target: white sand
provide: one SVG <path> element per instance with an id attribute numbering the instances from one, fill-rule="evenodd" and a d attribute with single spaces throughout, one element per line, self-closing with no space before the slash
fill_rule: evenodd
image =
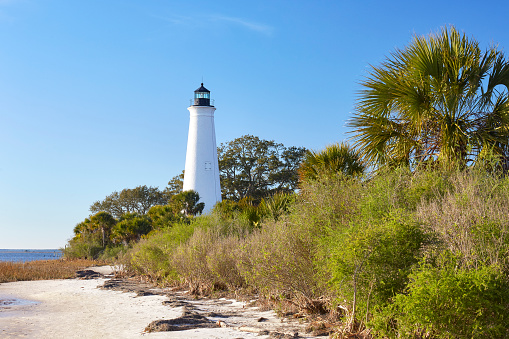
<path id="1" fill-rule="evenodd" d="M 126 293 L 96 288 L 104 283 L 104 279 L 81 280 L 75 279 L 62 280 L 32 281 L 0 284 L 0 300 L 13 299 L 24 299 L 32 302 L 19 305 L 0 306 L 0 338 L 138 338 L 142 337 L 161 338 L 268 338 L 254 333 L 238 331 L 238 326 L 249 326 L 256 323 L 256 317 L 262 315 L 270 320 L 267 325 L 281 323 L 272 312 L 258 312 L 250 307 L 249 319 L 231 317 L 224 320 L 232 327 L 226 328 L 209 328 L 170 332 L 144 333 L 144 328 L 154 320 L 176 318 L 182 314 L 182 307 L 173 308 L 161 304 L 167 297 L 155 295 L 136 297 L 135 293 Z M 211 300 L 196 306 L 205 310 L 217 310 L 221 307 L 231 309 L 239 309 L 243 312 L 244 304 L 236 302 L 229 304 L 219 300 Z"/>

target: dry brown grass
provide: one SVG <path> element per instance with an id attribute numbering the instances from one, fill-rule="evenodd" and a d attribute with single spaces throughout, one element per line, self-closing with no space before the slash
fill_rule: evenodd
<path id="1" fill-rule="evenodd" d="M 479 265 L 497 265 L 509 271 L 509 260 L 507 255 L 509 247 L 509 180 L 496 178 L 485 175 L 464 173 L 459 173 L 450 179 L 454 188 L 442 196 L 427 203 L 423 202 L 417 209 L 417 216 L 421 221 L 440 236 L 443 241 L 444 247 L 457 255 L 461 253 L 461 259 L 464 265 L 475 268 Z"/>
<path id="2" fill-rule="evenodd" d="M 95 266 L 102 263 L 91 260 L 67 260 L 62 259 L 58 260 L 48 260 L 34 261 L 22 263 L 16 262 L 0 262 L 0 283 L 9 282 L 35 280 L 40 280 L 63 279 L 74 278 L 76 271 L 92 266 Z"/>

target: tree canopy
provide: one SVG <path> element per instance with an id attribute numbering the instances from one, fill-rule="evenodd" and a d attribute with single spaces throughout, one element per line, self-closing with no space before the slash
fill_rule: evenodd
<path id="1" fill-rule="evenodd" d="M 185 171 L 183 170 L 181 174 L 175 176 L 168 182 L 168 186 L 164 191 L 167 196 L 170 197 L 177 194 L 181 193 L 183 190 L 183 185 L 184 175 Z"/>
<path id="2" fill-rule="evenodd" d="M 169 198 L 167 193 L 161 191 L 156 187 L 148 187 L 145 185 L 130 189 L 124 189 L 120 192 L 114 192 L 106 197 L 103 201 L 96 201 L 90 206 L 90 210 L 92 213 L 96 213 L 100 211 L 104 211 L 109 213 L 116 218 L 120 218 L 123 214 L 130 213 L 146 214 L 151 207 L 157 205 L 164 205 L 168 203 Z"/>
<path id="3" fill-rule="evenodd" d="M 113 243 L 121 243 L 128 244 L 129 242 L 138 241 L 142 235 L 144 235 L 148 233 L 152 230 L 152 226 L 150 220 L 147 216 L 141 215 L 137 213 L 128 213 L 123 215 L 120 219 L 112 228 L 110 237 Z"/>
<path id="4" fill-rule="evenodd" d="M 297 170 L 306 151 L 304 147 L 287 147 L 272 140 L 264 140 L 252 135 L 246 135 L 223 144 L 218 147 L 218 156 L 222 194 L 223 199 L 238 201 L 246 197 L 250 197 L 259 202 L 263 197 L 269 196 L 277 192 L 292 192 L 297 188 L 298 180 Z"/>
<path id="5" fill-rule="evenodd" d="M 204 202 L 199 202 L 200 198 L 198 193 L 193 190 L 187 190 L 189 191 L 184 191 L 171 197 L 170 204 L 177 213 L 182 213 L 186 217 L 193 215 L 201 214 L 205 206 Z"/>
<path id="6" fill-rule="evenodd" d="M 477 41 L 451 27 L 427 36 L 415 36 L 409 46 L 395 51 L 379 66 L 373 66 L 370 73 L 364 81 L 354 116 L 348 125 L 354 128 L 354 139 L 364 158 L 374 165 L 395 164 L 415 165 L 425 162 L 464 166 L 489 156 L 495 156 L 506 170 L 509 158 L 509 105 L 508 100 L 509 66 L 502 52 L 493 46 L 482 52 Z"/>

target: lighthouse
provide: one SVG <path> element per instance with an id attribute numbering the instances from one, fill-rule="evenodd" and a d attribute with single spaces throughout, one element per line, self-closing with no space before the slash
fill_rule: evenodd
<path id="1" fill-rule="evenodd" d="M 221 201 L 221 193 L 215 132 L 214 117 L 215 107 L 210 104 L 210 91 L 205 88 L 202 82 L 200 88 L 194 91 L 194 104 L 188 107 L 190 118 L 183 188 L 184 191 L 193 190 L 199 194 L 201 202 L 205 203 L 204 213 L 208 213 L 217 202 Z"/>

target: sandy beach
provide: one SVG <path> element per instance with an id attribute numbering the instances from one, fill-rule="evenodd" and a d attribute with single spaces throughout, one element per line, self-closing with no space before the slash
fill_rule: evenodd
<path id="1" fill-rule="evenodd" d="M 29 281 L 0 284 L 0 338 L 7 338 L 184 338 L 269 338 L 269 333 L 285 333 L 287 338 L 299 331 L 299 338 L 314 338 L 303 334 L 303 325 L 295 321 L 289 322 L 278 319 L 273 311 L 261 311 L 253 307 L 247 307 L 245 303 L 223 299 L 206 299 L 194 300 L 190 298 L 177 303 L 169 301 L 168 293 L 161 295 L 148 293 L 142 294 L 97 288 L 109 280 L 105 278 Z M 191 309 L 192 313 L 206 320 L 206 326 L 180 331 L 152 332 L 145 332 L 146 327 L 154 321 L 159 320 L 163 322 L 179 318 L 187 309 Z M 104 269 L 97 269 L 105 273 Z"/>

